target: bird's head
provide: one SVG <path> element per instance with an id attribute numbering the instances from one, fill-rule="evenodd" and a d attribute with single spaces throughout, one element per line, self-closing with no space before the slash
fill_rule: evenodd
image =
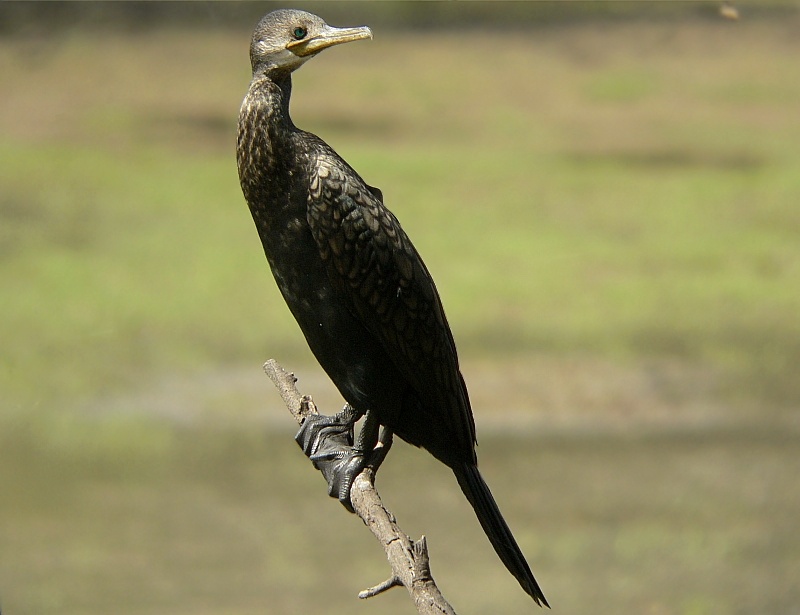
<path id="1" fill-rule="evenodd" d="M 263 71 L 268 72 L 275 70 L 292 71 L 300 67 L 303 63 L 323 50 L 334 45 L 373 37 L 369 27 L 339 28 L 330 26 L 318 16 L 304 11 L 288 9 L 281 9 L 269 13 L 261 19 L 255 29 L 251 43 L 250 55 L 253 72 Z"/>

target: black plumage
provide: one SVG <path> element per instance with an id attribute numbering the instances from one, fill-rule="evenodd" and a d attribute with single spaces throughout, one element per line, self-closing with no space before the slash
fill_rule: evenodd
<path id="1" fill-rule="evenodd" d="M 539 604 L 547 603 L 477 467 L 475 428 L 467 391 L 459 369 L 457 351 L 433 279 L 394 215 L 385 207 L 381 191 L 368 185 L 351 166 L 321 139 L 294 126 L 289 114 L 292 71 L 330 45 L 372 37 L 368 28 L 332 28 L 316 15 L 294 10 L 279 10 L 266 15 L 255 29 L 250 50 L 253 78 L 240 110 L 237 153 L 240 182 L 277 284 L 317 360 L 357 414 L 386 427 L 411 444 L 425 448 L 452 469 L 498 555 L 525 590 Z"/>

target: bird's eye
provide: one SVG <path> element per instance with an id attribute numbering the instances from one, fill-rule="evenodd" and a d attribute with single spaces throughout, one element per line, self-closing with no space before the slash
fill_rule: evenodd
<path id="1" fill-rule="evenodd" d="M 307 32 L 306 28 L 299 26 L 293 30 L 293 35 L 295 39 L 300 40 L 304 38 L 307 34 Z"/>

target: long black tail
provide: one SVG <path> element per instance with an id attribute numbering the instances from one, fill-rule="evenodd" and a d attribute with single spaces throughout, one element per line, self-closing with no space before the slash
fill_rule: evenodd
<path id="1" fill-rule="evenodd" d="M 501 513 L 487 485 L 475 465 L 463 464 L 452 469 L 462 490 L 472 506 L 483 529 L 501 560 L 526 592 L 540 605 L 550 607 Z"/>

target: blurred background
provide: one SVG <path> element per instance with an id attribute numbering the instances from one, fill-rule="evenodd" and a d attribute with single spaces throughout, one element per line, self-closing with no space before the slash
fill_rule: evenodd
<path id="1" fill-rule="evenodd" d="M 767 0 L 730 6 L 716 2 L 296 3 L 336 25 L 371 25 L 376 39 L 327 51 L 295 74 L 294 122 L 326 139 L 373 185 L 379 186 L 436 278 L 459 348 L 478 424 L 480 465 L 556 613 L 589 613 L 599 608 L 627 614 L 797 613 L 800 600 L 800 407 L 800 37 L 798 3 Z M 260 366 L 270 356 L 298 375 L 300 388 L 331 414 L 342 403 L 312 359 L 272 280 L 238 183 L 234 154 L 237 110 L 249 83 L 248 45 L 253 26 L 272 3 L 3 3 L 0 12 L 0 608 L 7 614 L 193 613 L 410 613 L 413 607 L 402 589 L 363 603 L 355 595 L 389 574 L 382 551 L 358 520 L 342 511 L 292 441 L 294 425 Z M 383 499 L 412 537 L 427 534 L 436 582 L 460 613 L 515 613 L 534 608 L 493 553 L 450 473 L 424 453 L 398 442 L 378 480 Z"/>

